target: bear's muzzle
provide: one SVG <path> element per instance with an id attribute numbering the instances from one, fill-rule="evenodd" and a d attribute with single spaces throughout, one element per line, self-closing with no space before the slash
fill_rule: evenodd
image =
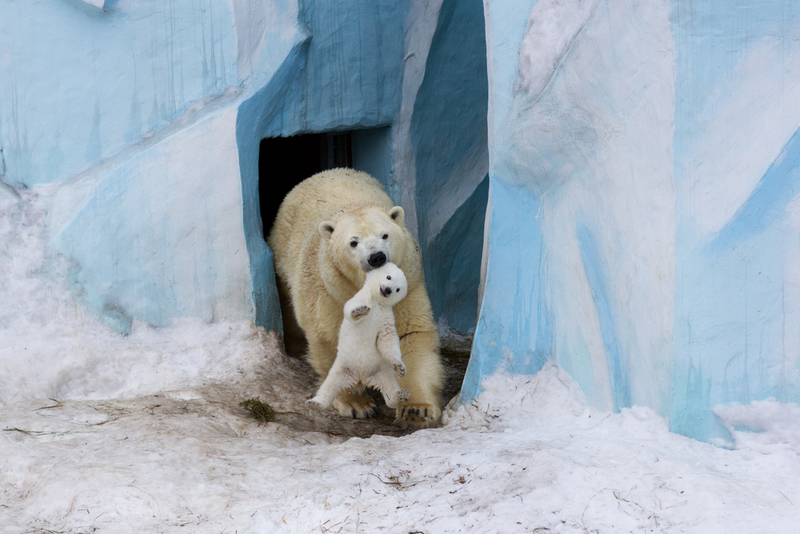
<path id="1" fill-rule="evenodd" d="M 371 269 L 375 269 L 381 267 L 387 262 L 387 258 L 385 253 L 381 251 L 374 253 L 370 255 L 368 259 L 368 263 Z"/>

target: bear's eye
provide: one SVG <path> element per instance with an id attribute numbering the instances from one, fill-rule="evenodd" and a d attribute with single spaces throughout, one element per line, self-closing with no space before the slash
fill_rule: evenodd
<path id="1" fill-rule="evenodd" d="M 389 280 L 391 280 L 391 276 L 387 275 L 386 279 Z"/>
<path id="2" fill-rule="evenodd" d="M 383 240 L 387 240 L 389 236 L 387 235 L 389 234 L 384 234 L 382 237 Z"/>
<path id="3" fill-rule="evenodd" d="M 358 244 L 358 242 L 354 240 L 350 242 L 350 245 L 352 248 L 356 248 Z"/>
<path id="4" fill-rule="evenodd" d="M 397 287 L 396 292 L 399 292 L 400 290 L 400 288 L 398 288 Z"/>

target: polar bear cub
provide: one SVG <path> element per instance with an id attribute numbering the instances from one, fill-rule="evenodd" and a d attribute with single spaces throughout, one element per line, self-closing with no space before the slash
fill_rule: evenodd
<path id="1" fill-rule="evenodd" d="M 403 363 L 392 307 L 405 298 L 408 289 L 406 277 L 401 269 L 393 263 L 387 262 L 382 266 L 367 272 L 364 286 L 344 305 L 344 318 L 340 330 L 336 358 L 327 376 L 316 395 L 307 402 L 311 405 L 323 409 L 330 408 L 334 399 L 345 389 L 360 393 L 368 385 L 381 391 L 387 406 L 394 408 L 411 397 L 408 389 L 400 388 L 394 373 L 405 376 L 406 369 Z"/>

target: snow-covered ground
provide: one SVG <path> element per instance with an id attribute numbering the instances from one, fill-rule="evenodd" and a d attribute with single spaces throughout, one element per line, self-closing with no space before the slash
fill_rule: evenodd
<path id="1" fill-rule="evenodd" d="M 308 366 L 282 355 L 278 339 L 249 324 L 206 324 L 189 318 L 162 330 L 136 324 L 130 337 L 117 336 L 79 306 L 67 288 L 69 264 L 46 253 L 46 213 L 36 193 L 24 193 L 19 203 L 0 193 L 0 532 L 128 533 L 152 532 L 267 533 L 275 532 L 508 533 L 615 532 L 800 533 L 800 407 L 767 401 L 717 410 L 736 436 L 736 450 L 725 450 L 669 433 L 664 420 L 648 409 L 633 408 L 614 415 L 589 408 L 576 384 L 552 364 L 534 376 L 497 375 L 485 381 L 485 392 L 474 405 L 447 411 L 443 427 L 406 434 L 384 423 L 350 421 L 304 408 L 314 386 Z M 277 422 L 259 426 L 238 404 L 251 396 L 261 398 L 277 409 Z"/>

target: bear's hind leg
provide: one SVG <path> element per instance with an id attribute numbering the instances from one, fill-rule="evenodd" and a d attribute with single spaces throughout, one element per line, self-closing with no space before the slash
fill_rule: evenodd
<path id="1" fill-rule="evenodd" d="M 333 402 L 333 405 L 341 415 L 358 419 L 364 419 L 373 418 L 378 415 L 378 409 L 371 397 L 366 392 L 363 386 L 359 388 L 352 388 L 344 390 Z"/>

